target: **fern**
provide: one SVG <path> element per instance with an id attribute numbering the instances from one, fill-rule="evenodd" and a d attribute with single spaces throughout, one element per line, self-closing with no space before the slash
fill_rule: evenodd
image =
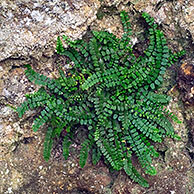
<path id="1" fill-rule="evenodd" d="M 71 145 L 71 141 L 70 141 L 68 136 L 65 136 L 63 140 L 63 155 L 66 161 L 68 159 L 69 153 L 69 146 Z"/>
<path id="2" fill-rule="evenodd" d="M 119 170 L 123 169 L 131 179 L 145 187 L 149 186 L 147 182 L 138 172 L 132 164 L 132 153 L 137 156 L 140 164 L 146 174 L 152 175 L 156 175 L 156 170 L 152 165 L 152 158 L 159 155 L 151 143 L 154 142 L 162 142 L 165 137 L 179 138 L 174 132 L 173 126 L 170 121 L 180 122 L 174 115 L 165 108 L 171 99 L 166 95 L 156 93 L 157 89 L 161 86 L 166 69 L 183 55 L 184 51 L 173 53 L 168 47 L 163 33 L 158 29 L 154 19 L 146 13 L 141 14 L 148 25 L 148 33 L 149 45 L 142 56 L 136 57 L 130 44 L 131 27 L 127 13 L 123 11 L 121 14 L 121 20 L 124 29 L 124 33 L 121 39 L 110 33 L 105 31 L 93 31 L 93 37 L 87 42 L 80 40 L 72 41 L 67 37 L 63 35 L 63 40 L 68 44 L 68 48 L 64 48 L 61 38 L 57 38 L 57 53 L 65 56 L 75 63 L 68 73 L 68 77 L 59 67 L 60 78 L 52 79 L 38 73 L 33 70 L 30 65 L 26 66 L 26 75 L 30 81 L 41 86 L 39 90 L 33 94 L 28 95 L 26 100 L 17 110 L 19 117 L 23 116 L 25 112 L 31 109 L 39 108 L 40 112 L 33 124 L 33 130 L 36 131 L 47 122 L 48 128 L 45 139 L 44 148 L 44 157 L 47 162 L 50 157 L 52 145 L 55 137 L 59 137 L 62 131 L 66 128 L 66 133 L 63 142 L 63 155 L 66 160 L 69 155 L 69 149 L 70 145 L 73 141 L 76 126 L 84 125 L 88 130 L 88 136 L 81 145 L 80 158 L 80 166 L 84 167 L 87 161 L 88 154 L 91 150 L 92 156 L 93 164 L 97 164 L 101 157 L 115 170 Z"/>
<path id="3" fill-rule="evenodd" d="M 44 148 L 43 155 L 45 160 L 48 161 L 50 157 L 51 153 L 52 145 L 53 144 L 52 133 L 53 132 L 51 127 L 50 126 L 47 130 L 46 137 L 45 135 Z"/>

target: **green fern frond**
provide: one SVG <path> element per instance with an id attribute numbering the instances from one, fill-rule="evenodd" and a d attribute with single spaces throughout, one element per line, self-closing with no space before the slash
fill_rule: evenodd
<path id="1" fill-rule="evenodd" d="M 88 158 L 88 152 L 90 151 L 92 144 L 92 142 L 88 139 L 87 139 L 82 143 L 82 147 L 80 153 L 80 158 L 79 163 L 82 168 L 84 167 Z"/>
<path id="2" fill-rule="evenodd" d="M 59 36 L 57 39 L 57 43 L 56 50 L 58 54 L 65 52 L 64 51 L 63 45 L 61 40 Z"/>
<path id="3" fill-rule="evenodd" d="M 65 159 L 66 160 L 67 160 L 69 156 L 69 146 L 70 146 L 72 142 L 70 141 L 68 136 L 65 136 L 63 140 L 63 155 Z"/>
<path id="4" fill-rule="evenodd" d="M 98 149 L 100 148 L 96 148 L 96 147 L 92 149 L 92 162 L 95 166 L 96 165 L 102 156 L 102 154 L 100 150 Z"/>
<path id="5" fill-rule="evenodd" d="M 130 178 L 144 187 L 149 187 L 149 185 L 147 181 L 142 177 L 134 167 L 132 164 L 131 159 L 125 159 L 124 162 L 124 168 L 123 166 L 125 173 L 126 171 L 126 173 Z"/>
<path id="6" fill-rule="evenodd" d="M 53 130 L 52 127 L 48 127 L 45 138 L 44 145 L 43 156 L 46 162 L 47 161 L 48 161 L 51 155 L 51 151 L 53 143 L 52 134 Z"/>

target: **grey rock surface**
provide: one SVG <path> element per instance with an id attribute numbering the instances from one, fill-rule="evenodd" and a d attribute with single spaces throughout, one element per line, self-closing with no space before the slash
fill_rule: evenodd
<path id="1" fill-rule="evenodd" d="M 81 38 L 86 31 L 88 26 L 96 19 L 96 14 L 100 4 L 98 0 L 71 0 L 67 1 L 59 0 L 33 0 L 29 1 L 19 0 L 14 1 L 8 0 L 1 0 L 0 3 L 0 61 L 10 57 L 17 58 L 21 56 L 32 56 L 38 58 L 42 56 L 44 52 L 49 47 L 52 51 L 56 51 L 54 49 L 57 36 L 64 34 L 69 36 L 74 39 Z"/>
<path id="2" fill-rule="evenodd" d="M 131 0 L 132 5 L 135 10 L 139 11 L 143 11 L 147 12 L 153 16 L 158 23 L 162 23 L 163 27 L 166 28 L 170 28 L 172 34 L 174 32 L 172 31 L 177 31 L 177 27 L 181 27 L 182 31 L 188 30 L 194 40 L 194 1 L 188 0 L 167 1 L 155 0 Z M 185 34 L 185 38 L 186 36 L 188 34 Z"/>
<path id="3" fill-rule="evenodd" d="M 82 170 L 79 166 L 79 155 L 80 145 L 73 144 L 71 148 L 71 155 L 67 161 L 63 160 L 61 143 L 54 146 L 51 158 L 48 163 L 43 160 L 42 154 L 45 126 L 35 134 L 31 128 L 35 111 L 28 111 L 21 120 L 13 109 L 24 101 L 26 93 L 34 92 L 39 88 L 25 78 L 23 65 L 29 63 L 38 72 L 50 77 L 57 76 L 56 60 L 66 65 L 64 58 L 56 59 L 55 50 L 56 39 L 58 35 L 67 35 L 73 39 L 81 38 L 86 33 L 88 28 L 96 30 L 107 30 L 120 37 L 123 31 L 118 14 L 122 10 L 128 11 L 131 17 L 133 32 L 132 41 L 137 49 L 142 49 L 141 42 L 144 30 L 139 21 L 139 12 L 146 11 L 152 15 L 161 25 L 162 30 L 168 39 L 169 46 L 175 50 L 185 48 L 188 56 L 193 60 L 194 49 L 192 44 L 194 36 L 193 23 L 193 1 L 179 0 L 175 1 L 147 0 L 132 0 L 128 1 L 114 0 L 70 0 L 66 1 L 60 0 L 0 0 L 0 7 L 0 193 L 32 194 L 43 193 L 64 193 L 71 194 L 84 193 L 123 194 L 127 193 L 138 194 L 162 194 L 166 193 L 185 194 L 193 192 L 194 184 L 192 155 L 194 151 L 192 144 L 194 140 L 193 119 L 194 112 L 193 107 L 183 105 L 182 100 L 184 96 L 182 91 L 177 89 L 176 82 L 180 85 L 179 89 L 188 88 L 186 95 L 193 94 L 192 83 L 175 79 L 175 69 L 170 69 L 165 76 L 165 83 L 162 89 L 172 96 L 172 101 L 168 107 L 183 123 L 174 125 L 175 131 L 181 136 L 182 140 L 178 142 L 168 138 L 161 144 L 155 145 L 160 153 L 160 157 L 152 161 L 158 172 L 157 176 L 152 177 L 146 176 L 151 188 L 145 189 L 133 182 L 122 172 L 111 173 L 101 160 L 95 167 L 91 163 L 90 156 L 86 165 Z M 100 12 L 101 19 L 96 18 Z M 137 165 L 138 169 L 141 173 L 141 168 Z M 177 69 L 182 64 L 177 64 Z"/>

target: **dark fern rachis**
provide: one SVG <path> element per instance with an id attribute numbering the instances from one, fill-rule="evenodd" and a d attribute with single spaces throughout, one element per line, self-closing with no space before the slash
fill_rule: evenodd
<path id="1" fill-rule="evenodd" d="M 69 150 L 75 131 L 75 126 L 84 125 L 88 132 L 88 136 L 82 144 L 82 148 L 80 154 L 80 163 L 81 167 L 85 166 L 88 154 L 91 149 L 93 163 L 96 164 L 102 156 L 114 170 L 119 170 L 123 169 L 129 176 L 129 177 L 143 186 L 147 187 L 148 183 L 138 172 L 133 165 L 131 158 L 133 153 L 137 156 L 138 160 L 145 172 L 150 175 L 155 175 L 156 171 L 152 164 L 152 157 L 157 157 L 158 154 L 150 142 L 161 142 L 166 136 L 175 138 L 174 130 L 169 119 L 179 123 L 177 118 L 165 108 L 171 98 L 167 95 L 154 93 L 161 85 L 163 81 L 163 75 L 168 67 L 184 54 L 184 52 L 174 53 L 168 48 L 163 33 L 157 29 L 157 25 L 152 17 L 143 12 L 142 16 L 148 25 L 149 35 L 149 44 L 143 56 L 135 57 L 130 41 L 131 30 L 128 15 L 124 11 L 120 13 L 124 31 L 124 33 L 121 39 L 110 33 L 103 31 L 93 31 L 93 37 L 87 42 L 80 40 L 72 41 L 64 35 L 63 39 L 69 46 L 67 49 L 63 47 L 62 41 L 58 37 L 57 44 L 57 53 L 65 56 L 74 62 L 74 66 L 69 70 L 68 76 L 59 68 L 60 77 L 56 79 L 51 79 L 34 71 L 29 64 L 27 66 L 26 75 L 30 81 L 42 86 L 36 93 L 27 95 L 27 99 L 17 110 L 20 118 L 29 109 L 41 108 L 41 112 L 35 120 L 32 127 L 35 132 L 46 122 L 48 125 L 44 146 L 44 156 L 45 160 L 49 160 L 54 138 L 60 135 L 63 130 L 66 129 L 66 134 L 63 141 L 63 155 L 66 160 L 69 154 Z"/>

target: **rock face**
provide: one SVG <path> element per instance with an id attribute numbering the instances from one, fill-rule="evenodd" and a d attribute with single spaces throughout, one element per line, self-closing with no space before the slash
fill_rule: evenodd
<path id="1" fill-rule="evenodd" d="M 86 193 L 123 194 L 127 193 L 138 194 L 146 193 L 151 194 L 176 193 L 174 194 L 192 193 L 193 183 L 193 178 L 192 164 L 194 135 L 193 120 L 194 110 L 191 106 L 193 102 L 193 74 L 194 48 L 192 44 L 194 36 L 194 25 L 193 18 L 194 8 L 193 1 L 179 0 L 175 1 L 145 0 L 129 0 L 125 1 L 117 0 L 34 0 L 0 0 L 0 7 L 0 193 L 32 194 L 43 193 L 64 193 L 69 194 Z M 42 159 L 42 154 L 45 126 L 36 133 L 32 133 L 31 126 L 35 111 L 29 112 L 20 120 L 14 110 L 25 99 L 25 94 L 35 91 L 38 87 L 29 82 L 24 75 L 23 64 L 30 63 L 36 71 L 50 77 L 57 76 L 56 70 L 59 62 L 65 64 L 64 58 L 58 59 L 55 53 L 56 36 L 65 34 L 74 39 L 80 38 L 86 33 L 88 28 L 98 30 L 106 29 L 120 38 L 122 32 L 122 28 L 118 14 L 122 10 L 128 10 L 132 21 L 132 26 L 134 33 L 132 40 L 134 45 L 141 50 L 142 33 L 144 29 L 140 27 L 139 12 L 146 11 L 152 15 L 161 25 L 162 30 L 169 39 L 169 46 L 176 49 L 185 48 L 191 62 L 183 62 L 181 68 L 170 69 L 171 73 L 178 69 L 180 73 L 177 81 L 179 90 L 174 85 L 176 81 L 173 76 L 168 76 L 169 81 L 164 87 L 173 98 L 168 108 L 176 114 L 183 124 L 174 124 L 175 131 L 181 136 L 182 141 L 174 141 L 168 138 L 161 144 L 155 144 L 161 155 L 153 163 L 159 173 L 153 177 L 146 176 L 151 188 L 146 189 L 141 187 L 133 182 L 122 172 L 110 172 L 102 160 L 96 166 L 92 166 L 90 156 L 87 164 L 82 170 L 79 166 L 79 144 L 73 144 L 71 148 L 72 153 L 66 162 L 62 156 L 62 144 L 56 145 L 53 150 L 51 160 L 47 163 Z M 99 13 L 101 14 L 100 20 L 96 19 Z M 182 105 L 182 98 L 187 106 Z"/>
<path id="2" fill-rule="evenodd" d="M 173 35 L 174 33 L 174 37 L 177 37 L 177 31 L 179 34 L 181 29 L 182 33 L 181 35 L 185 38 L 190 34 L 188 34 L 189 32 L 194 40 L 194 1 L 181 0 L 173 1 L 150 0 L 131 0 L 130 2 L 132 3 L 133 7 L 134 8 L 138 11 L 143 11 L 147 12 L 153 16 L 158 23 L 161 23 L 164 29 L 171 31 L 169 34 Z"/>
<path id="3" fill-rule="evenodd" d="M 182 98 L 183 102 L 185 102 L 187 104 L 193 104 L 194 102 L 194 62 L 192 61 L 188 62 L 186 62 L 182 64 L 179 72 L 178 81 L 178 86 L 181 91 L 182 89 L 182 94 L 184 94 L 184 96 Z"/>
<path id="4" fill-rule="evenodd" d="M 98 0 L 77 0 L 73 1 L 71 0 L 67 1 L 59 0 L 42 0 L 44 1 L 36 0 L 27 1 L 23 0 L 22 1 L 18 0 L 14 1 L 6 0 L 2 0 L 0 3 L 0 48 L 0 61 L 7 58 L 11 57 L 28 56 L 32 56 L 36 58 L 42 55 L 48 47 L 53 51 L 57 36 L 63 34 L 67 35 L 74 39 L 81 38 L 84 32 L 86 32 L 87 28 L 96 18 L 97 9 L 99 8 L 100 4 Z"/>

